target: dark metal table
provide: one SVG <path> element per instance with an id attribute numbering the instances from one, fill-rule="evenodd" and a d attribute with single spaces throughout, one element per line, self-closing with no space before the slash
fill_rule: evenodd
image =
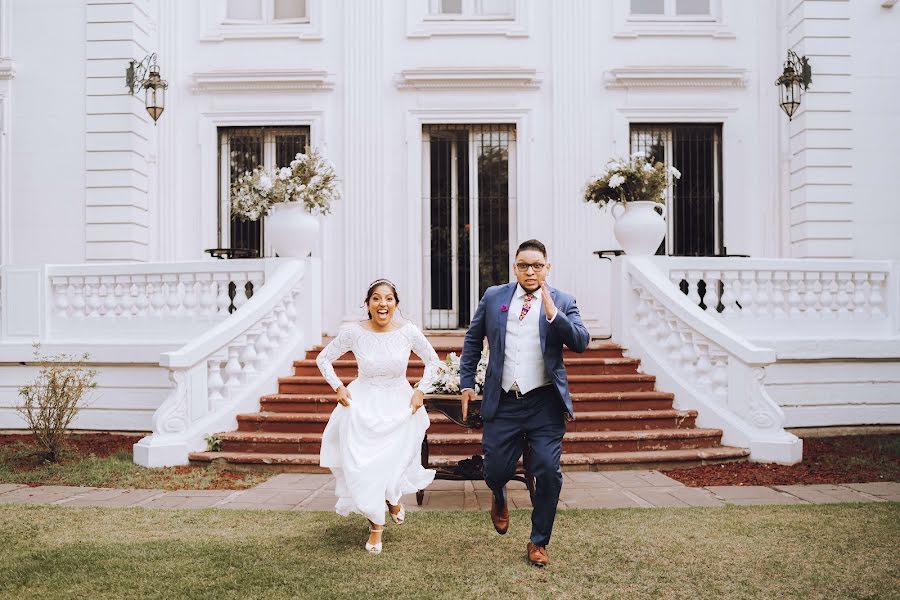
<path id="1" fill-rule="evenodd" d="M 256 249 L 246 248 L 211 248 L 204 251 L 214 257 L 220 259 L 232 259 L 255 258 L 259 258 L 259 253 Z"/>
<path id="2" fill-rule="evenodd" d="M 466 421 L 462 419 L 461 397 L 457 395 L 426 395 L 425 400 L 425 406 L 428 410 L 442 413 L 460 428 L 479 430 L 483 429 L 483 419 L 480 413 L 481 398 L 477 398 L 469 403 Z M 436 467 L 436 479 L 451 480 L 484 480 L 483 465 L 483 456 L 476 454 L 470 458 L 461 460 L 454 467 Z M 530 468 L 530 452 L 527 442 L 524 446 L 523 459 L 523 473 L 514 475 L 513 480 L 524 482 L 533 500 L 535 488 L 535 480 Z M 429 449 L 427 433 L 422 443 L 421 458 L 423 467 L 428 468 L 429 464 Z M 424 498 L 425 490 L 419 490 L 416 494 L 417 504 L 421 506 Z"/>

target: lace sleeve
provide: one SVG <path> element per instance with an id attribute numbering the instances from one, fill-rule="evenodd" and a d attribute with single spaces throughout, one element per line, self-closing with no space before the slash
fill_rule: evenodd
<path id="1" fill-rule="evenodd" d="M 425 364 L 423 376 L 417 386 L 421 391 L 427 394 L 433 392 L 433 387 L 441 361 L 431 344 L 420 330 L 413 325 L 409 325 L 411 332 L 410 337 L 413 351 Z"/>
<path id="2" fill-rule="evenodd" d="M 352 349 L 353 334 L 350 328 L 345 328 L 319 353 L 316 359 L 317 366 L 329 385 L 335 390 L 344 383 L 338 378 L 332 364 L 336 360 L 341 356 Z"/>

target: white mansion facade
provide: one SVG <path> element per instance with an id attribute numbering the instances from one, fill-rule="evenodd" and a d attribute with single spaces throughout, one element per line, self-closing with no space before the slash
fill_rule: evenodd
<path id="1" fill-rule="evenodd" d="M 686 402 L 703 408 L 736 445 L 791 447 L 783 427 L 900 422 L 900 335 L 898 302 L 900 201 L 894 164 L 900 155 L 900 66 L 900 8 L 888 0 L 315 0 L 0 0 L 0 428 L 18 427 L 15 389 L 32 375 L 30 342 L 40 340 L 47 351 L 88 349 L 102 366 L 98 399 L 79 419 L 84 428 L 152 430 L 171 447 L 190 445 L 250 405 L 295 355 L 359 316 L 367 282 L 386 276 L 398 284 L 403 315 L 427 329 L 464 329 L 484 287 L 508 280 L 512 253 L 519 241 L 537 237 L 548 245 L 554 285 L 575 294 L 588 327 L 597 336 L 612 334 Z M 344 197 L 321 222 L 323 231 L 310 261 L 212 259 L 206 249 L 248 248 L 269 256 L 264 227 L 233 222 L 228 211 L 228 182 L 255 165 L 282 166 L 307 145 L 319 148 L 336 165 Z M 666 247 L 656 259 L 606 261 L 593 253 L 617 248 L 610 216 L 581 200 L 585 183 L 608 159 L 642 149 L 680 169 L 685 178 L 669 193 Z M 156 124 L 124 81 L 127 64 L 154 53 L 167 88 L 165 109 Z M 778 79 L 788 48 L 809 59 L 814 79 L 791 121 L 779 107 Z M 755 456 L 791 461 L 791 449 Z M 248 281 L 257 292 L 250 301 L 241 293 Z"/>

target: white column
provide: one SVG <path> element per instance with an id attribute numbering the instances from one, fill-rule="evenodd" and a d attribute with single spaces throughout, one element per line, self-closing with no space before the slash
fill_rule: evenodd
<path id="1" fill-rule="evenodd" d="M 343 202 L 342 213 L 344 224 L 342 231 L 344 283 L 344 321 L 357 319 L 361 313 L 360 305 L 364 299 L 365 287 L 373 279 L 383 276 L 385 250 L 378 247 L 391 240 L 385 240 L 386 209 L 382 183 L 385 176 L 382 138 L 383 100 L 387 85 L 383 72 L 383 15 L 385 11 L 383 0 L 367 0 L 363 2 L 345 2 L 343 19 L 344 53 L 343 68 L 344 98 L 343 112 L 344 118 Z"/>
<path id="2" fill-rule="evenodd" d="M 181 171 L 183 143 L 177 143 L 187 128 L 178 126 L 182 117 L 179 98 L 183 88 L 180 83 L 181 47 L 185 3 L 177 0 L 160 0 L 158 12 L 159 60 L 162 78 L 172 83 L 166 91 L 166 108 L 158 123 L 157 166 L 158 180 L 157 195 L 152 223 L 154 260 L 173 261 L 178 257 L 178 235 L 180 230 L 177 213 L 179 188 L 178 184 Z"/>
<path id="3" fill-rule="evenodd" d="M 588 205 L 581 200 L 583 187 L 592 171 L 591 141 L 592 129 L 591 104 L 594 100 L 591 94 L 591 75 L 590 42 L 592 5 L 588 0 L 572 0 L 553 4 L 551 12 L 551 105 L 550 116 L 552 148 L 552 208 L 549 214 L 532 214 L 533 218 L 547 218 L 553 221 L 553 239 L 548 251 L 554 270 L 553 281 L 555 285 L 577 295 L 584 321 L 598 321 L 600 306 L 597 281 L 578 272 L 575 265 L 587 265 L 594 272 L 592 261 L 598 260 L 590 253 L 598 248 L 592 246 L 600 214 L 595 205 Z"/>

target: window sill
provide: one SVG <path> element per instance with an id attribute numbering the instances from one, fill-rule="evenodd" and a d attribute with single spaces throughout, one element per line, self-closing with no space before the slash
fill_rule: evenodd
<path id="1" fill-rule="evenodd" d="M 205 31 L 201 36 L 200 40 L 204 42 L 219 42 L 238 39 L 297 39 L 307 41 L 317 41 L 323 39 L 320 29 L 311 23 L 299 23 L 295 24 L 257 24 L 251 25 L 223 24 Z"/>
<path id="2" fill-rule="evenodd" d="M 709 37 L 719 39 L 736 39 L 736 34 L 730 30 L 721 22 L 672 20 L 660 21 L 630 20 L 615 32 L 613 37 L 631 39 L 641 37 Z"/>
<path id="3" fill-rule="evenodd" d="M 524 38 L 530 35 L 524 24 L 516 21 L 506 20 L 473 20 L 469 19 L 437 20 L 428 19 L 421 22 L 406 33 L 408 38 L 426 38 L 434 36 L 492 36 L 519 37 Z"/>

